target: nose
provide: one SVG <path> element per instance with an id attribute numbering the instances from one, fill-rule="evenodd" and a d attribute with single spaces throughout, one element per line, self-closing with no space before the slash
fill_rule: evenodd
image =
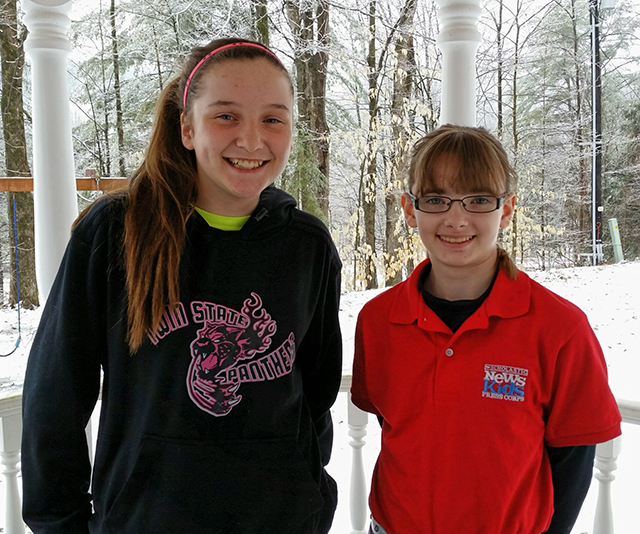
<path id="1" fill-rule="evenodd" d="M 461 200 L 452 200 L 449 210 L 445 214 L 445 224 L 451 227 L 461 227 L 465 226 L 468 222 L 468 212 L 464 208 Z"/>
<path id="2" fill-rule="evenodd" d="M 252 121 L 246 121 L 240 128 L 236 142 L 237 146 L 242 148 L 249 152 L 253 152 L 263 147 L 263 140 L 260 131 L 260 125 L 255 123 Z"/>

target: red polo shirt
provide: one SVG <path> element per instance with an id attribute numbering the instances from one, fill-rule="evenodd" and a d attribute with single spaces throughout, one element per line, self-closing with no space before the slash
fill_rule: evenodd
<path id="1" fill-rule="evenodd" d="M 602 351 L 583 311 L 532 280 L 522 271 L 513 282 L 501 270 L 488 297 L 477 311 L 454 333 L 425 305 L 418 289 L 418 277 L 426 262 L 421 263 L 408 279 L 366 303 L 359 316 L 356 332 L 352 393 L 353 403 L 364 410 L 383 417 L 382 448 L 374 472 L 370 497 L 371 514 L 391 534 L 538 534 L 548 527 L 553 511 L 552 478 L 544 444 L 555 447 L 595 444 L 609 440 L 621 434 L 619 410 L 608 385 L 606 365 Z"/>

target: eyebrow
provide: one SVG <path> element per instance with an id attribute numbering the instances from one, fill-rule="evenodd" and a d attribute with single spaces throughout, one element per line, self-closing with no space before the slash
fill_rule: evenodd
<path id="1" fill-rule="evenodd" d="M 433 187 L 422 190 L 422 194 L 425 195 L 442 195 L 444 194 L 444 190 L 439 188 L 434 188 Z"/>
<path id="2" fill-rule="evenodd" d="M 479 190 L 462 193 L 460 192 L 456 192 L 450 193 L 459 195 L 463 194 L 467 196 L 477 196 L 488 195 L 495 196 L 495 194 L 488 189 L 482 189 L 484 190 Z M 422 191 L 421 194 L 423 196 L 429 196 L 433 195 L 438 196 L 447 196 L 445 190 L 440 188 L 429 188 Z"/>
<path id="3" fill-rule="evenodd" d="M 237 102 L 226 100 L 217 100 L 207 105 L 207 108 L 218 107 L 223 106 L 221 107 L 228 106 L 237 106 L 241 105 Z M 272 109 L 277 109 L 286 111 L 290 113 L 290 109 L 286 104 L 272 103 L 274 104 L 269 104 L 265 107 Z"/>

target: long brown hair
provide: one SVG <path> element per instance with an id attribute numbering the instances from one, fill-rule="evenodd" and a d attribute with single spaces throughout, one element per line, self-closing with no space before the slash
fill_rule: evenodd
<path id="1" fill-rule="evenodd" d="M 499 141 L 484 128 L 459 126 L 447 124 L 431 132 L 416 142 L 413 148 L 409 170 L 408 185 L 410 191 L 417 196 L 428 190 L 437 190 L 442 186 L 435 181 L 435 170 L 438 163 L 446 159 L 451 164 L 448 168 L 450 172 L 449 183 L 452 188 L 467 192 L 490 192 L 497 196 L 516 192 L 517 185 L 517 174 L 509 162 L 507 154 Z M 516 265 L 505 250 L 498 247 L 498 266 L 504 270 L 510 279 L 515 279 L 518 272 Z"/>
<path id="2" fill-rule="evenodd" d="M 148 332 L 155 332 L 158 328 L 165 310 L 179 304 L 179 280 L 180 262 L 186 235 L 186 224 L 193 212 L 198 193 L 198 181 L 195 154 L 182 145 L 180 122 L 181 114 L 188 114 L 199 92 L 203 73 L 222 61 L 265 59 L 281 71 L 291 83 L 288 72 L 277 58 L 262 46 L 236 46 L 215 53 L 192 75 L 195 66 L 210 52 L 227 44 L 252 41 L 231 38 L 215 40 L 203 47 L 194 48 L 186 59 L 180 75 L 173 79 L 162 91 L 156 104 L 154 124 L 149 145 L 142 164 L 132 176 L 127 194 L 127 207 L 124 225 L 124 257 L 128 302 L 128 346 L 133 353 L 141 346 Z M 183 104 L 184 88 L 191 74 L 186 109 Z"/>

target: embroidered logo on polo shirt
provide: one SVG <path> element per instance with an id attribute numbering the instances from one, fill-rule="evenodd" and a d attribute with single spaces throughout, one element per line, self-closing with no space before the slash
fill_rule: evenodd
<path id="1" fill-rule="evenodd" d="M 525 401 L 525 389 L 527 378 L 529 373 L 528 369 L 503 365 L 489 364 L 485 364 L 484 369 L 484 378 L 482 396 L 488 398 L 519 402 Z"/>

